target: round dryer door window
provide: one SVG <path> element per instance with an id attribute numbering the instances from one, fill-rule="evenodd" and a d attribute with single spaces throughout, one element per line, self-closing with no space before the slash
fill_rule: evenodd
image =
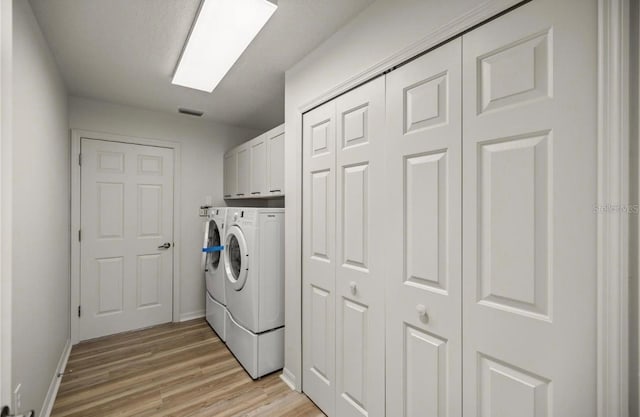
<path id="1" fill-rule="evenodd" d="M 224 254 L 225 258 L 225 269 L 228 280 L 234 290 L 239 290 L 243 287 L 247 277 L 248 265 L 248 260 L 247 245 L 241 230 L 236 225 L 230 228 L 226 238 Z"/>
<path id="2" fill-rule="evenodd" d="M 210 220 L 209 225 L 209 230 L 207 243 L 207 247 L 221 246 L 221 241 L 220 232 L 216 220 Z M 211 252 L 207 253 L 207 263 L 214 271 L 218 268 L 220 260 L 220 252 Z"/>

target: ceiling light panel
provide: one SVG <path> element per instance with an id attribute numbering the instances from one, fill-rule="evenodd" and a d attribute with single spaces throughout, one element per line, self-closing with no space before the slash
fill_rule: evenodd
<path id="1" fill-rule="evenodd" d="M 277 6 L 269 1 L 265 0 L 203 0 L 199 13 L 197 17 L 173 78 L 172 83 L 178 85 L 203 91 L 212 92 L 276 10 Z"/>

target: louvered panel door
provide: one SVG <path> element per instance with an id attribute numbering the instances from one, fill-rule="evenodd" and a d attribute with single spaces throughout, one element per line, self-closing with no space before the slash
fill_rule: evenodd
<path id="1" fill-rule="evenodd" d="M 386 318 L 387 416 L 461 417 L 461 130 L 461 39 L 455 40 L 407 64 L 388 74 L 386 99 L 387 113 L 387 168 L 385 192 L 389 208 L 385 217 L 388 227 L 384 258 L 387 265 Z"/>
<path id="2" fill-rule="evenodd" d="M 335 168 L 336 164 L 335 153 L 336 126 L 335 121 L 335 100 L 304 115 L 303 126 L 303 295 L 303 390 L 327 415 L 334 415 L 335 401 L 335 266 L 336 261 L 335 240 Z"/>
<path id="3" fill-rule="evenodd" d="M 463 36 L 464 98 L 463 140 L 464 298 L 464 416 L 587 417 L 596 415 L 596 216 L 592 211 L 596 200 L 596 1 L 535 0 Z"/>
<path id="4" fill-rule="evenodd" d="M 336 160 L 337 164 L 336 175 L 336 269 L 336 410 L 335 415 L 343 417 L 384 416 L 385 391 L 384 378 L 384 267 L 385 263 L 384 186 L 384 136 L 385 116 L 384 100 L 385 82 L 384 77 L 380 77 L 336 99 Z"/>

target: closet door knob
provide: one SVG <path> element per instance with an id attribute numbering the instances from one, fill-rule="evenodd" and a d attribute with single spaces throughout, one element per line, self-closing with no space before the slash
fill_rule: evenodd
<path id="1" fill-rule="evenodd" d="M 427 313 L 425 305 L 419 304 L 416 306 L 416 310 L 418 314 L 420 320 L 425 323 L 428 322 L 429 318 L 428 314 Z"/>
<path id="2" fill-rule="evenodd" d="M 357 293 L 357 284 L 355 282 L 351 282 L 349 285 L 351 294 L 354 295 Z"/>

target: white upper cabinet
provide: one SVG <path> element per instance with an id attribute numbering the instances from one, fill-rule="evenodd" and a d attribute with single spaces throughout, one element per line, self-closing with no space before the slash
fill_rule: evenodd
<path id="1" fill-rule="evenodd" d="M 237 161 L 237 153 L 235 149 L 233 149 L 226 153 L 224 157 L 223 189 L 224 198 L 231 198 L 235 197 L 237 190 L 237 174 L 238 170 Z"/>
<path id="2" fill-rule="evenodd" d="M 237 161 L 238 171 L 236 197 L 241 198 L 247 198 L 249 195 L 249 185 L 251 161 L 250 154 L 250 141 L 240 146 L 237 150 Z"/>
<path id="3" fill-rule="evenodd" d="M 266 134 L 267 154 L 267 172 L 268 192 L 270 196 L 284 195 L 284 124 Z"/>
<path id="4" fill-rule="evenodd" d="M 267 186 L 267 153 L 266 136 L 262 135 L 249 142 L 250 160 L 250 193 L 251 197 L 260 197 L 266 195 L 268 191 Z"/>
<path id="5" fill-rule="evenodd" d="M 277 197 L 284 196 L 284 124 L 230 150 L 225 154 L 224 163 L 224 199 L 260 198 Z"/>

